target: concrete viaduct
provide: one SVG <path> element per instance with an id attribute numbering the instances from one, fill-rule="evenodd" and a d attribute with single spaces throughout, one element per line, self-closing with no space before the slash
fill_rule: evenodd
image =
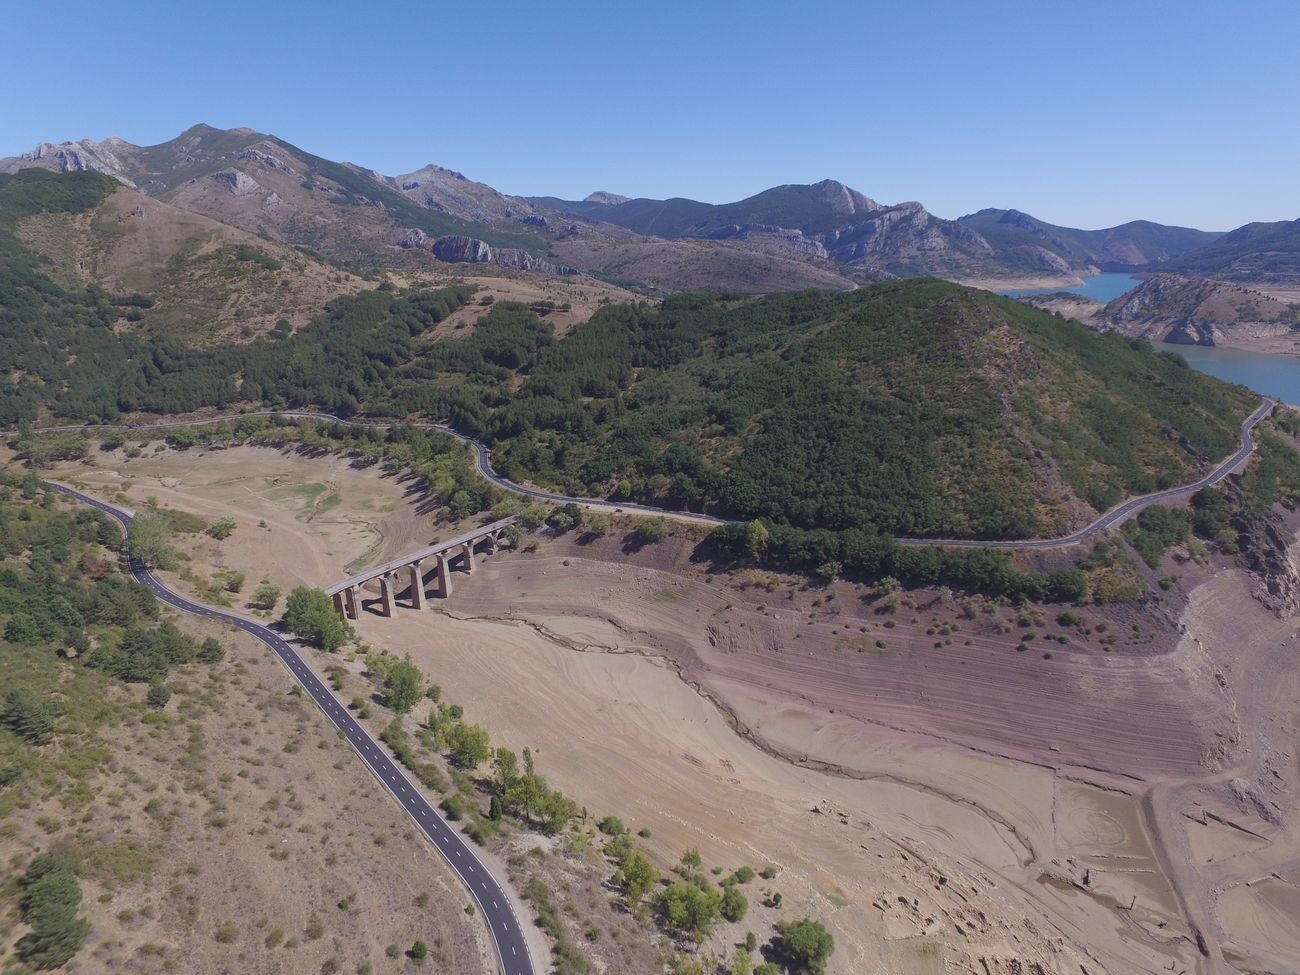
<path id="1" fill-rule="evenodd" d="M 444 542 L 440 542 L 361 572 L 327 589 L 336 610 L 343 618 L 355 620 L 359 617 L 365 592 L 362 586 L 377 580 L 380 586 L 380 612 L 389 618 L 395 614 L 398 595 L 405 591 L 411 607 L 418 610 L 425 608 L 428 580 L 436 576 L 438 594 L 443 598 L 449 597 L 453 591 L 452 572 L 455 567 L 471 574 L 474 570 L 476 550 L 484 546 L 489 553 L 495 552 L 505 530 L 518 520 L 512 516 L 492 523 Z M 426 571 L 426 564 L 432 567 L 432 572 Z"/>

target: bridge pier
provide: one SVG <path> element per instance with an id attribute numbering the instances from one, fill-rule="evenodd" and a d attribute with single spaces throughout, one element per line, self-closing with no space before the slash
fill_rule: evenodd
<path id="1" fill-rule="evenodd" d="M 361 616 L 363 605 L 378 603 L 376 608 L 381 615 L 390 617 L 396 614 L 398 596 L 410 590 L 410 605 L 417 610 L 427 608 L 429 593 L 425 578 L 426 566 L 431 578 L 436 575 L 438 596 L 445 599 L 451 597 L 454 587 L 453 570 L 473 574 L 476 568 L 477 554 L 494 554 L 500 549 L 503 532 L 518 520 L 511 516 L 474 529 L 442 542 L 431 544 L 408 554 L 355 574 L 327 590 L 335 610 L 346 619 L 355 620 Z M 361 588 L 375 581 L 380 588 L 377 594 Z"/>
<path id="2" fill-rule="evenodd" d="M 417 610 L 424 610 L 426 603 L 423 576 L 421 568 L 422 560 L 416 560 L 409 565 L 410 576 L 411 600 L 413 608 Z"/>
<path id="3" fill-rule="evenodd" d="M 437 554 L 437 574 L 440 597 L 445 599 L 451 596 L 452 592 L 452 583 L 448 556 L 444 553 Z"/>

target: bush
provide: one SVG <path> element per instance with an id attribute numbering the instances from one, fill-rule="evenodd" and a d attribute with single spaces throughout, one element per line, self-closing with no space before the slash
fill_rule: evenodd
<path id="1" fill-rule="evenodd" d="M 146 695 L 146 703 L 148 707 L 154 710 L 163 710 L 169 701 L 171 696 L 171 691 L 166 684 L 160 683 L 154 683 L 150 685 Z"/>
<path id="2" fill-rule="evenodd" d="M 611 815 L 604 818 L 598 824 L 598 829 L 603 833 L 610 836 L 617 836 L 626 832 L 625 826 L 619 818 Z"/>
<path id="3" fill-rule="evenodd" d="M 268 582 L 262 582 L 253 593 L 250 604 L 253 608 L 268 611 L 274 610 L 282 592 L 279 587 Z"/>
<path id="4" fill-rule="evenodd" d="M 575 503 L 569 502 L 555 509 L 546 519 L 546 523 L 560 533 L 564 533 L 583 525 L 583 510 Z"/>
<path id="5" fill-rule="evenodd" d="M 51 701 L 37 696 L 21 688 L 13 688 L 7 694 L 5 700 L 6 705 L 3 715 L 4 724 L 13 732 L 32 744 L 44 744 L 52 739 L 56 721 L 57 709 Z"/>
<path id="6" fill-rule="evenodd" d="M 236 523 L 233 519 L 226 517 L 222 517 L 217 519 L 208 526 L 205 533 L 216 540 L 223 540 L 231 535 L 236 527 Z"/>
<path id="7" fill-rule="evenodd" d="M 224 647 L 213 637 L 206 637 L 199 648 L 197 658 L 200 662 L 211 664 L 217 663 L 224 659 L 225 653 Z"/>
<path id="8" fill-rule="evenodd" d="M 653 544 L 661 541 L 667 536 L 667 526 L 665 517 L 660 516 L 642 519 L 638 522 L 635 532 L 635 539 L 642 544 Z"/>
<path id="9" fill-rule="evenodd" d="M 736 886 L 728 886 L 723 893 L 720 906 L 720 912 L 722 917 L 729 922 L 736 923 L 743 919 L 748 909 L 748 903 L 747 899 Z"/>

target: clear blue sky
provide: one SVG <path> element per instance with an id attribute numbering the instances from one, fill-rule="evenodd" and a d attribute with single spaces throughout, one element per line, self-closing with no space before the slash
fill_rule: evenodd
<path id="1" fill-rule="evenodd" d="M 511 193 L 580 197 L 597 188 L 637 196 L 687 196 L 716 203 L 738 199 L 771 185 L 836 178 L 885 203 L 916 199 L 947 218 L 987 206 L 1015 207 L 1054 222 L 1093 229 L 1137 218 L 1223 230 L 1247 221 L 1300 218 L 1300 73 L 1295 69 L 1300 7 L 1296 0 L 1133 0 L 1084 4 L 1042 0 L 911 0 L 844 2 L 514 2 L 227 0 L 215 3 L 16 0 L 4 11 L 0 156 L 24 151 L 38 142 L 116 135 L 141 145 L 165 141 L 195 122 L 268 131 L 320 155 L 398 174 L 435 161 Z"/>

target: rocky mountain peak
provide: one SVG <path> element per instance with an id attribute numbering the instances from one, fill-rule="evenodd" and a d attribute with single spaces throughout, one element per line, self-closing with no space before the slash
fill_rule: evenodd
<path id="1" fill-rule="evenodd" d="M 584 202 L 595 203 L 611 206 L 629 202 L 630 198 L 625 196 L 605 191 L 595 191 L 585 198 Z"/>

